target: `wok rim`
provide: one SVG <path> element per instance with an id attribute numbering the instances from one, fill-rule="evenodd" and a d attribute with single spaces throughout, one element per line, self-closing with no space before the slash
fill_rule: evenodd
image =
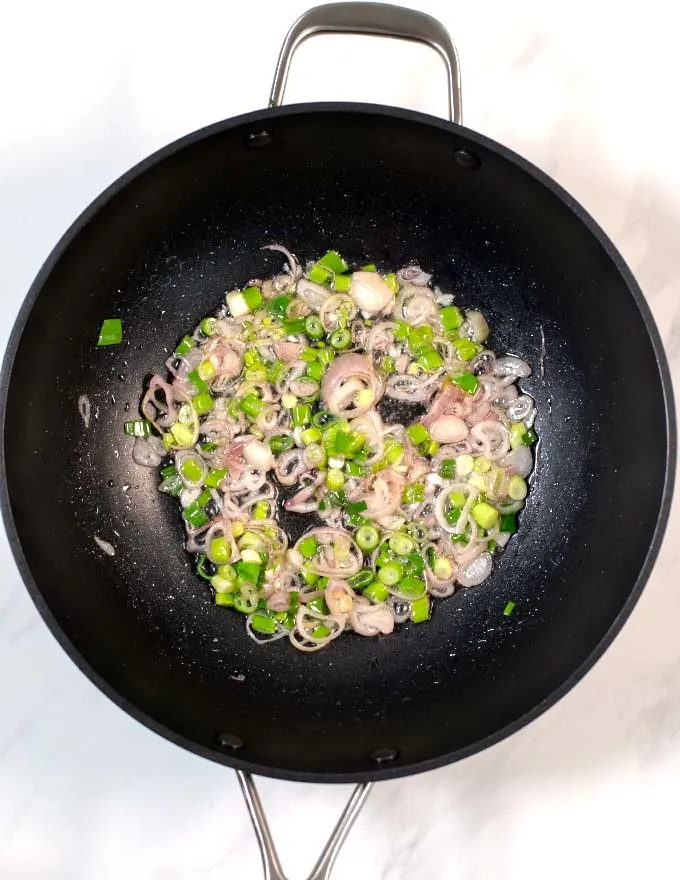
<path id="1" fill-rule="evenodd" d="M 343 784 L 400 778 L 436 769 L 469 757 L 507 738 L 536 719 L 565 696 L 593 667 L 611 645 L 636 605 L 656 563 L 670 514 L 676 469 L 677 431 L 674 398 L 670 369 L 658 328 L 642 291 L 625 261 L 609 237 L 581 204 L 545 172 L 503 144 L 463 126 L 416 111 L 382 105 L 342 102 L 324 102 L 287 105 L 241 114 L 196 130 L 155 151 L 120 176 L 86 207 L 57 242 L 40 269 L 21 305 L 10 334 L 0 372 L 0 508 L 10 548 L 22 579 L 34 604 L 53 636 L 82 673 L 117 706 L 153 732 L 194 754 L 240 771 L 289 781 Z M 69 639 L 52 613 L 31 573 L 12 514 L 5 465 L 5 415 L 15 356 L 35 303 L 46 281 L 66 250 L 101 209 L 122 190 L 155 165 L 209 137 L 240 126 L 259 125 L 275 119 L 298 114 L 316 114 L 325 112 L 346 112 L 381 118 L 388 117 L 441 129 L 493 152 L 512 163 L 545 187 L 573 212 L 603 249 L 626 285 L 635 302 L 651 343 L 659 373 L 666 418 L 666 457 L 663 488 L 656 523 L 648 551 L 631 592 L 602 638 L 572 674 L 537 705 L 494 733 L 466 747 L 418 762 L 370 767 L 364 771 L 338 772 L 285 770 L 240 759 L 235 752 L 220 752 L 217 743 L 211 748 L 200 745 L 160 724 L 120 694 L 97 672 Z"/>

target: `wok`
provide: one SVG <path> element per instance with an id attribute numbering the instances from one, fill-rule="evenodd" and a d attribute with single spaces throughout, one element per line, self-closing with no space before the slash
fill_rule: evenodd
<path id="1" fill-rule="evenodd" d="M 360 783 L 313 875 L 324 878 L 371 782 L 436 768 L 487 747 L 529 722 L 567 692 L 605 651 L 638 599 L 658 552 L 670 505 L 676 444 L 669 373 L 659 336 L 643 296 L 618 252 L 590 216 L 556 183 L 511 150 L 463 127 L 456 51 L 443 27 L 427 15 L 379 3 L 345 3 L 319 7 L 302 16 L 285 39 L 268 108 L 202 129 L 157 152 L 118 180 L 83 213 L 51 253 L 23 303 L 4 359 L 0 400 L 3 516 L 14 555 L 31 596 L 54 635 L 86 675 L 124 710 L 165 738 L 238 771 L 271 878 L 282 876 L 250 773 L 303 781 Z M 537 399 L 539 443 L 533 483 L 520 528 L 483 587 L 459 591 L 437 607 L 432 622 L 377 639 L 346 637 L 316 655 L 303 655 L 280 644 L 262 649 L 247 638 L 241 617 L 215 606 L 182 548 L 183 529 L 175 501 L 156 492 L 157 474 L 135 467 L 121 426 L 137 408 L 144 378 L 163 363 L 171 345 L 219 302 L 225 290 L 280 270 L 280 258 L 259 248 L 278 240 L 306 260 L 334 246 L 353 264 L 371 261 L 386 269 L 417 261 L 464 305 L 480 309 L 490 321 L 494 350 L 517 353 L 535 366 L 523 388 Z M 423 41 L 437 50 L 447 65 L 451 122 L 392 107 L 334 103 L 280 107 L 288 66 L 298 42 L 319 31 L 370 33 Z M 96 348 L 96 335 L 104 317 L 122 317 L 125 341 L 118 347 Z M 82 393 L 91 400 L 92 422 L 86 430 L 76 402 Z M 103 555 L 93 536 L 112 542 L 116 556 Z M 299 516 L 286 524 L 299 534 L 307 525 Z M 517 604 L 511 618 L 501 614 L 509 599 Z"/>

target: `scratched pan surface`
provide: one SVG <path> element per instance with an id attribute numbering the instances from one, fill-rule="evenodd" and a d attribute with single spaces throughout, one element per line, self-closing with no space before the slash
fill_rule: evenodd
<path id="1" fill-rule="evenodd" d="M 193 135 L 144 162 L 106 192 L 67 233 L 36 280 L 15 327 L 3 370 L 3 511 L 14 552 L 31 595 L 55 635 L 85 673 L 127 712 L 181 745 L 223 763 L 286 778 L 332 781 L 389 777 L 429 769 L 476 751 L 521 726 L 565 693 L 608 645 L 635 603 L 655 558 L 668 510 L 675 452 L 668 371 L 648 309 L 621 259 L 593 221 L 552 181 L 503 147 L 462 128 L 421 115 L 387 108 L 335 104 L 291 107 L 239 117 Z M 135 467 L 121 425 L 136 411 L 144 378 L 161 367 L 176 340 L 219 303 L 225 290 L 281 269 L 280 259 L 259 249 L 267 242 L 283 242 L 305 260 L 335 246 L 354 264 L 372 261 L 386 269 L 417 261 L 464 306 L 480 308 L 492 326 L 492 348 L 518 354 L 534 364 L 534 374 L 523 385 L 537 400 L 538 462 L 522 525 L 485 585 L 437 603 L 430 624 L 400 627 L 391 637 L 369 639 L 348 635 L 316 655 L 302 655 L 285 643 L 259 649 L 246 636 L 241 616 L 215 607 L 182 548 L 183 529 L 175 502 L 156 491 L 157 473 Z M 124 343 L 116 348 L 94 347 L 101 320 L 112 315 L 124 319 Z M 83 392 L 91 399 L 93 419 L 85 431 L 76 402 Z M 115 545 L 113 559 L 97 550 L 94 534 Z M 309 524 L 299 515 L 286 524 L 297 535 Z M 391 749 L 391 761 L 375 762 L 377 749 Z M 501 614 L 509 599 L 517 604 L 510 619 Z"/>

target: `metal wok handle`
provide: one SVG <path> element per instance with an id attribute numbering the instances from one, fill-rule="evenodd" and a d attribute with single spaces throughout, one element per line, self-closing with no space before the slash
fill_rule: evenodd
<path id="1" fill-rule="evenodd" d="M 254 779 L 251 775 L 240 771 L 236 771 L 246 805 L 256 834 L 262 857 L 265 880 L 286 880 L 278 856 Z M 360 811 L 372 787 L 372 782 L 357 785 L 308 879 L 309 880 L 328 880 L 334 863 L 347 834 Z"/>
<path id="2" fill-rule="evenodd" d="M 318 33 L 343 33 L 389 37 L 422 43 L 434 49 L 442 58 L 446 67 L 448 80 L 449 120 L 458 124 L 462 124 L 462 101 L 459 62 L 457 51 L 445 27 L 435 18 L 422 12 L 388 4 L 369 2 L 337 2 L 315 7 L 307 11 L 293 24 L 284 41 L 277 64 L 268 106 L 275 107 L 282 105 L 291 59 L 297 47 L 308 38 Z"/>

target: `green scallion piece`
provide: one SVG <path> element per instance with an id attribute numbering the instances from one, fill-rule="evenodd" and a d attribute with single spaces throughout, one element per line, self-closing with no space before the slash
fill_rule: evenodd
<path id="1" fill-rule="evenodd" d="M 424 562 L 423 557 L 416 552 L 408 554 L 408 562 L 409 572 L 415 575 L 420 575 L 424 569 Z"/>
<path id="2" fill-rule="evenodd" d="M 483 529 L 491 529 L 495 524 L 499 517 L 498 510 L 487 502 L 479 502 L 472 507 L 471 512 L 474 519 L 479 526 Z"/>
<path id="3" fill-rule="evenodd" d="M 537 442 L 538 438 L 536 431 L 532 428 L 529 428 L 524 435 L 523 440 L 524 445 L 530 446 Z"/>
<path id="4" fill-rule="evenodd" d="M 184 447 L 192 444 L 194 435 L 193 430 L 189 425 L 177 422 L 170 428 L 170 433 L 163 436 L 164 443 L 166 442 L 165 438 L 170 436 L 169 444 L 172 445 L 182 446 Z"/>
<path id="5" fill-rule="evenodd" d="M 210 556 L 213 561 L 218 564 L 228 564 L 231 559 L 231 548 L 225 536 L 219 536 L 212 539 L 210 546 Z"/>
<path id="6" fill-rule="evenodd" d="M 406 430 L 407 435 L 413 444 L 417 446 L 429 439 L 429 433 L 426 427 L 420 423 L 416 423 L 409 426 Z"/>
<path id="7" fill-rule="evenodd" d="M 507 617 L 511 615 L 517 604 L 513 601 L 509 601 L 506 605 L 504 609 L 503 614 Z"/>
<path id="8" fill-rule="evenodd" d="M 193 405 L 196 412 L 199 416 L 205 415 L 211 412 L 214 408 L 214 401 L 212 397 L 209 393 L 202 393 L 197 395 L 193 399 Z"/>
<path id="9" fill-rule="evenodd" d="M 259 352 L 256 348 L 252 348 L 247 350 L 244 354 L 243 358 L 245 366 L 253 366 L 257 365 L 261 363 L 261 358 Z"/>
<path id="10" fill-rule="evenodd" d="M 423 349 L 432 350 L 433 346 L 434 334 L 432 328 L 428 325 L 424 325 L 416 328 L 409 328 L 408 343 L 411 354 L 417 356 Z"/>
<path id="11" fill-rule="evenodd" d="M 282 322 L 286 335 L 297 335 L 303 333 L 305 329 L 305 318 L 297 318 L 299 319 L 285 320 Z"/>
<path id="12" fill-rule="evenodd" d="M 320 382 L 327 369 L 322 364 L 316 361 L 309 364 L 307 368 L 307 374 L 310 378 L 315 380 L 316 382 Z"/>
<path id="13" fill-rule="evenodd" d="M 325 449 L 319 443 L 310 443 L 305 450 L 305 458 L 309 465 L 314 468 L 321 468 L 325 466 L 327 461 L 327 455 Z"/>
<path id="14" fill-rule="evenodd" d="M 417 359 L 418 362 L 423 369 L 429 372 L 433 372 L 439 369 L 444 365 L 444 361 L 441 355 L 433 348 L 421 349 Z"/>
<path id="15" fill-rule="evenodd" d="M 443 330 L 448 332 L 457 330 L 462 325 L 464 318 L 462 311 L 456 306 L 448 306 L 440 309 L 440 321 Z"/>
<path id="16" fill-rule="evenodd" d="M 251 286 L 244 289 L 241 293 L 243 299 L 248 307 L 249 311 L 253 312 L 262 307 L 264 300 L 261 290 L 255 286 Z"/>
<path id="17" fill-rule="evenodd" d="M 405 452 L 403 444 L 397 441 L 389 441 L 385 444 L 384 461 L 389 465 L 398 465 L 402 460 Z"/>
<path id="18" fill-rule="evenodd" d="M 204 472 L 203 469 L 199 463 L 195 458 L 187 458 L 180 467 L 181 475 L 188 481 L 194 483 L 200 480 Z"/>
<path id="19" fill-rule="evenodd" d="M 389 549 L 398 556 L 406 556 L 412 552 L 415 548 L 414 542 L 410 536 L 402 533 L 396 533 L 391 536 L 389 540 Z"/>
<path id="20" fill-rule="evenodd" d="M 411 609 L 410 613 L 411 619 L 414 623 L 420 623 L 429 620 L 431 615 L 431 604 L 428 596 L 424 596 L 411 602 Z"/>
<path id="21" fill-rule="evenodd" d="M 426 589 L 426 585 L 423 579 L 413 576 L 409 576 L 402 579 L 398 585 L 398 591 L 410 600 L 416 600 L 425 595 Z"/>
<path id="22" fill-rule="evenodd" d="M 194 501 L 184 509 L 183 513 L 188 523 L 194 528 L 199 528 L 209 522 L 209 518 L 198 501 Z"/>
<path id="23" fill-rule="evenodd" d="M 148 437 L 151 433 L 151 423 L 145 419 L 141 419 L 124 422 L 124 433 L 129 436 L 140 437 Z"/>
<path id="24" fill-rule="evenodd" d="M 345 471 L 348 476 L 362 477 L 367 475 L 368 471 L 366 467 L 358 462 L 350 461 L 346 461 L 344 467 Z"/>
<path id="25" fill-rule="evenodd" d="M 322 433 L 317 427 L 309 427 L 302 432 L 301 439 L 305 446 L 309 446 L 310 444 L 317 443 L 322 439 Z"/>
<path id="26" fill-rule="evenodd" d="M 251 627 L 254 632 L 267 635 L 273 635 L 277 633 L 278 629 L 276 620 L 262 614 L 254 613 L 249 618 Z"/>
<path id="27" fill-rule="evenodd" d="M 208 384 L 200 377 L 197 368 L 188 372 L 188 378 L 196 390 L 196 394 L 205 394 L 209 392 Z"/>
<path id="28" fill-rule="evenodd" d="M 304 361 L 310 364 L 317 360 L 317 350 L 311 347 L 307 347 L 300 353 L 299 358 Z"/>
<path id="29" fill-rule="evenodd" d="M 397 561 L 392 561 L 380 568 L 377 576 L 379 581 L 387 586 L 395 586 L 398 582 L 402 580 L 404 573 L 403 568 Z"/>
<path id="30" fill-rule="evenodd" d="M 410 330 L 409 325 L 401 321 L 397 321 L 396 326 L 393 332 L 396 340 L 401 341 L 407 341 L 409 338 L 409 332 Z"/>
<path id="31" fill-rule="evenodd" d="M 181 479 L 178 473 L 176 471 L 172 474 L 165 476 L 158 488 L 162 492 L 175 497 L 179 496 L 184 488 L 184 484 Z"/>
<path id="32" fill-rule="evenodd" d="M 357 432 L 353 431 L 347 432 L 340 430 L 336 433 L 334 445 L 336 452 L 349 457 L 353 456 L 364 444 L 365 440 L 365 436 Z"/>
<path id="33" fill-rule="evenodd" d="M 424 488 L 425 488 L 423 483 L 414 483 L 405 487 L 402 494 L 402 499 L 404 504 L 422 503 L 425 499 Z"/>
<path id="34" fill-rule="evenodd" d="M 365 587 L 362 594 L 367 597 L 372 602 L 378 604 L 386 601 L 389 596 L 389 591 L 385 585 L 378 581 L 374 581 L 374 582 Z"/>
<path id="35" fill-rule="evenodd" d="M 235 607 L 235 598 L 236 598 L 232 592 L 225 593 L 215 592 L 214 603 L 219 606 L 231 607 Z"/>
<path id="36" fill-rule="evenodd" d="M 314 536 L 307 536 L 298 544 L 297 548 L 303 557 L 307 559 L 313 558 L 316 554 L 318 549 L 318 542 Z"/>
<path id="37" fill-rule="evenodd" d="M 332 348 L 338 350 L 343 350 L 348 348 L 351 343 L 351 334 L 349 330 L 345 329 L 337 329 L 330 334 L 328 341 Z"/>
<path id="38" fill-rule="evenodd" d="M 265 501 L 261 501 L 256 503 L 253 507 L 253 518 L 260 520 L 268 519 L 270 515 L 270 508 L 269 504 Z"/>
<path id="39" fill-rule="evenodd" d="M 451 505 L 455 508 L 461 508 L 465 506 L 466 500 L 466 496 L 464 492 L 459 490 L 455 490 L 449 494 L 449 501 Z"/>
<path id="40" fill-rule="evenodd" d="M 367 509 L 368 505 L 365 500 L 362 500 L 354 502 L 348 502 L 345 507 L 346 512 L 349 514 L 356 514 L 361 513 Z"/>
<path id="41" fill-rule="evenodd" d="M 484 348 L 481 345 L 465 338 L 458 338 L 453 340 L 453 344 L 456 349 L 459 359 L 465 361 L 469 361 L 479 353 Z"/>
<path id="42" fill-rule="evenodd" d="M 386 373 L 390 374 L 394 373 L 396 368 L 396 364 L 395 360 L 392 356 L 386 355 L 382 357 L 379 365 L 381 370 Z"/>
<path id="43" fill-rule="evenodd" d="M 270 382 L 275 383 L 283 376 L 287 368 L 285 362 L 280 360 L 275 360 L 269 367 L 267 373 L 267 377 Z"/>
<path id="44" fill-rule="evenodd" d="M 325 431 L 338 421 L 337 417 L 327 411 L 322 410 L 315 414 L 312 421 L 315 427 Z"/>
<path id="45" fill-rule="evenodd" d="M 394 273 L 389 273 L 382 278 L 394 293 L 398 292 L 400 285 L 397 275 Z"/>
<path id="46" fill-rule="evenodd" d="M 245 597 L 239 593 L 231 594 L 234 596 L 233 603 L 234 609 L 244 614 L 250 614 L 256 610 L 259 601 L 249 594 Z"/>
<path id="47" fill-rule="evenodd" d="M 252 419 L 256 419 L 262 410 L 264 405 L 262 400 L 253 394 L 249 394 L 240 401 L 239 408 L 248 416 Z"/>
<path id="48" fill-rule="evenodd" d="M 207 381 L 213 378 L 216 374 L 216 370 L 212 362 L 208 358 L 207 360 L 202 361 L 197 368 L 198 375 L 203 381 Z"/>
<path id="49" fill-rule="evenodd" d="M 271 450 L 274 455 L 278 455 L 292 448 L 294 444 L 293 437 L 283 434 L 281 435 L 274 435 L 270 437 L 268 442 Z"/>
<path id="50" fill-rule="evenodd" d="M 286 319 L 287 315 L 287 310 L 292 298 L 286 294 L 282 294 L 273 298 L 268 302 L 267 309 L 270 315 L 282 321 Z"/>
<path id="51" fill-rule="evenodd" d="M 516 533 L 517 527 L 516 512 L 501 515 L 500 524 L 500 531 L 512 534 Z"/>
<path id="52" fill-rule="evenodd" d="M 437 441 L 430 438 L 419 446 L 419 451 L 422 456 L 435 457 L 439 451 L 440 445 Z"/>
<path id="53" fill-rule="evenodd" d="M 202 509 L 212 500 L 212 496 L 210 491 L 208 488 L 204 488 L 203 490 L 196 500 L 196 502 Z"/>
<path id="54" fill-rule="evenodd" d="M 206 486 L 212 488 L 218 488 L 221 481 L 224 479 L 228 472 L 226 468 L 221 469 L 214 469 L 210 470 L 204 481 Z"/>
<path id="55" fill-rule="evenodd" d="M 325 267 L 335 274 L 342 274 L 348 272 L 349 268 L 347 263 L 339 254 L 336 250 L 330 250 L 316 262 L 317 264 Z"/>
<path id="56" fill-rule="evenodd" d="M 317 358 L 319 362 L 326 367 L 335 359 L 335 354 L 332 350 L 328 349 L 323 349 L 318 352 Z"/>
<path id="57" fill-rule="evenodd" d="M 195 341 L 191 336 L 185 335 L 180 341 L 178 345 L 176 346 L 175 351 L 175 356 L 183 356 L 187 354 L 195 345 Z"/>
<path id="58" fill-rule="evenodd" d="M 511 422 L 509 430 L 509 440 L 511 449 L 514 449 L 524 444 L 524 439 L 526 432 L 526 426 L 521 422 Z"/>
<path id="59" fill-rule="evenodd" d="M 330 468 L 326 474 L 326 484 L 329 489 L 336 492 L 344 487 L 345 479 L 343 471 L 338 468 Z"/>
<path id="60" fill-rule="evenodd" d="M 348 577 L 348 582 L 353 589 L 361 590 L 373 582 L 374 578 L 373 572 L 369 569 L 363 569 L 355 575 L 349 578 Z"/>
<path id="61" fill-rule="evenodd" d="M 338 490 L 329 490 L 325 497 L 329 504 L 334 507 L 344 507 L 347 501 L 344 491 L 342 489 Z"/>
<path id="62" fill-rule="evenodd" d="M 380 541 L 380 537 L 377 529 L 371 525 L 366 525 L 359 527 L 355 535 L 356 542 L 360 549 L 365 552 L 370 552 L 377 548 Z"/>
<path id="63" fill-rule="evenodd" d="M 196 570 L 199 576 L 204 579 L 210 581 L 214 575 L 210 573 L 210 570 L 206 569 L 206 563 L 214 573 L 214 565 L 207 559 L 207 555 L 204 553 L 197 559 Z"/>
<path id="64" fill-rule="evenodd" d="M 217 319 L 213 316 L 208 316 L 203 318 L 200 324 L 200 329 L 203 334 L 207 337 L 211 337 L 217 333 Z"/>
<path id="65" fill-rule="evenodd" d="M 305 318 L 304 331 L 307 336 L 311 339 L 316 340 L 322 339 L 324 336 L 324 328 L 319 318 L 313 314 Z"/>
<path id="66" fill-rule="evenodd" d="M 427 540 L 428 530 L 424 524 L 417 521 L 413 521 L 406 524 L 405 528 L 408 533 L 414 540 L 418 544 L 422 544 Z"/>
<path id="67" fill-rule="evenodd" d="M 475 375 L 469 372 L 465 372 L 456 376 L 452 376 L 452 381 L 468 394 L 471 395 L 475 395 L 479 387 L 479 381 Z"/>
<path id="68" fill-rule="evenodd" d="M 297 427 L 305 426 L 311 422 L 311 407 L 307 404 L 293 406 L 291 413 L 292 417 L 293 425 Z"/>
<path id="69" fill-rule="evenodd" d="M 259 578 L 261 568 L 260 564 L 253 562 L 248 562 L 241 560 L 234 565 L 238 576 L 242 581 L 253 584 L 256 584 Z"/>
<path id="70" fill-rule="evenodd" d="M 97 343 L 97 346 L 103 346 L 116 345 L 122 343 L 122 321 L 118 318 L 108 318 L 103 321 L 100 330 Z"/>
<path id="71" fill-rule="evenodd" d="M 324 285 L 329 284 L 333 277 L 332 271 L 317 263 L 307 272 L 307 278 L 315 283 Z"/>
<path id="72" fill-rule="evenodd" d="M 511 498 L 516 501 L 524 500 L 528 493 L 528 487 L 524 478 L 518 475 L 514 475 L 510 480 L 508 486 L 508 493 Z"/>
<path id="73" fill-rule="evenodd" d="M 351 285 L 351 275 L 336 275 L 333 280 L 331 287 L 338 292 L 349 292 Z"/>
<path id="74" fill-rule="evenodd" d="M 312 599 L 306 603 L 306 607 L 310 608 L 320 614 L 329 614 L 329 610 L 326 602 L 323 597 L 317 597 Z"/>
<path id="75" fill-rule="evenodd" d="M 455 478 L 456 470 L 456 464 L 455 459 L 443 459 L 440 465 L 439 474 L 444 479 L 451 480 Z"/>

